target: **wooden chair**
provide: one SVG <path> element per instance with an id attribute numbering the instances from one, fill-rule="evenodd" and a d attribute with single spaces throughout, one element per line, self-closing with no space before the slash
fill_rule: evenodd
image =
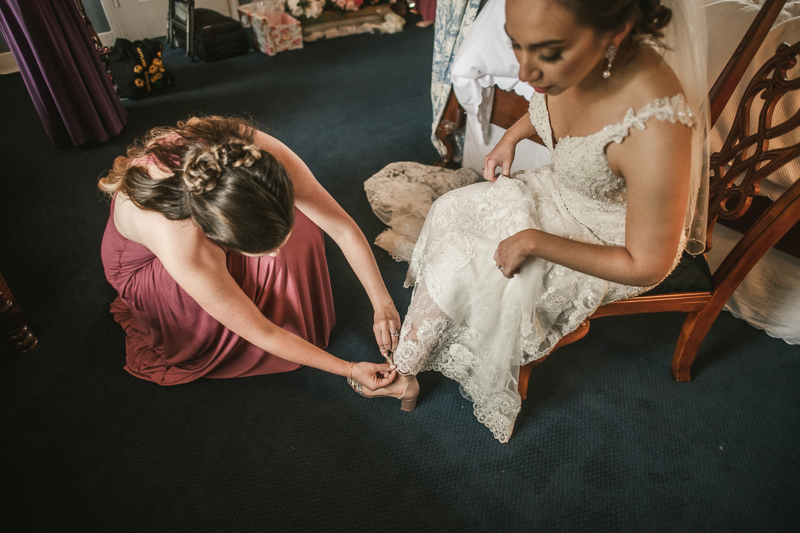
<path id="1" fill-rule="evenodd" d="M 38 341 L 28 327 L 26 319 L 22 313 L 6 283 L 1 273 L 0 276 L 0 317 L 4 326 L 5 332 L 16 350 L 20 352 L 25 352 L 33 348 L 37 345 Z"/>
<path id="2" fill-rule="evenodd" d="M 610 316 L 677 311 L 687 313 L 674 354 L 671 369 L 673 377 L 679 381 L 691 381 L 691 367 L 700 346 L 711 326 L 727 301 L 755 264 L 773 245 L 800 258 L 800 179 L 775 202 L 758 196 L 760 181 L 790 161 L 800 156 L 800 143 L 780 149 L 769 149 L 770 141 L 800 127 L 800 111 L 780 124 L 772 124 L 772 112 L 778 100 L 788 92 L 800 90 L 800 78 L 788 79 L 787 72 L 795 66 L 800 52 L 800 42 L 790 46 L 784 43 L 753 77 L 739 103 L 735 121 L 721 149 L 711 156 L 707 250 L 711 250 L 713 229 L 717 221 L 744 232 L 743 236 L 722 262 L 711 278 L 711 291 L 677 292 L 626 299 L 603 305 L 573 332 L 561 339 L 554 349 L 574 342 L 587 335 L 591 319 Z M 767 0 L 709 93 L 711 126 L 716 122 L 784 5 L 785 0 Z M 507 129 L 527 112 L 528 102 L 520 96 L 496 88 L 491 123 Z M 439 129 L 444 133 L 464 123 L 464 113 L 451 93 L 452 105 L 448 105 L 445 115 L 446 124 Z M 532 367 L 542 359 L 521 367 L 519 385 L 520 395 L 525 399 Z M 757 96 L 764 101 L 756 122 L 750 120 L 751 108 Z M 453 157 L 452 144 L 446 145 L 449 153 L 436 164 L 444 167 Z M 745 220 L 747 225 L 734 223 L 739 219 Z M 536 142 L 543 143 L 536 137 L 531 137 Z"/>

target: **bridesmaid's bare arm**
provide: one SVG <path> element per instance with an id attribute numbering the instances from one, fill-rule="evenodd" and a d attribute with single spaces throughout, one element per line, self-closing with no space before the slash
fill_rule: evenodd
<path id="1" fill-rule="evenodd" d="M 374 319 L 373 330 L 378 344 L 384 354 L 387 350 L 392 351 L 396 348 L 398 337 L 392 337 L 390 333 L 399 331 L 401 324 L 399 315 L 386 288 L 368 242 L 359 228 L 353 220 L 318 182 L 306 164 L 293 152 L 280 141 L 262 132 L 256 132 L 256 141 L 260 147 L 274 156 L 285 166 L 294 184 L 296 206 L 336 242 L 341 249 L 367 293 L 374 310 Z"/>
<path id="2" fill-rule="evenodd" d="M 169 221 L 158 213 L 139 210 L 135 222 L 137 239 L 155 254 L 173 279 L 210 315 L 230 330 L 265 351 L 292 362 L 311 367 L 342 376 L 349 376 L 351 367 L 349 362 L 339 359 L 276 325 L 267 319 L 241 289 L 228 272 L 225 252 L 211 241 L 190 221 Z M 370 363 L 359 363 L 353 367 L 353 376 L 370 388 L 377 388 L 390 384 L 395 374 L 388 365 L 377 365 Z"/>

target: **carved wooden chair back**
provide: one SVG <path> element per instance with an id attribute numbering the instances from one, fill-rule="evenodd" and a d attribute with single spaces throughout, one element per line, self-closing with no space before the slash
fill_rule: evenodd
<path id="1" fill-rule="evenodd" d="M 779 124 L 773 124 L 774 111 L 780 100 L 800 88 L 800 78 L 796 72 L 789 74 L 797 66 L 798 42 L 791 46 L 783 42 L 773 56 L 754 74 L 737 105 L 737 111 L 728 135 L 720 149 L 710 157 L 709 204 L 707 251 L 713 246 L 711 235 L 717 221 L 731 222 L 745 215 L 758 197 L 760 182 L 798 156 L 798 144 L 778 140 L 800 126 L 800 116 L 797 112 Z M 742 76 L 786 1 L 784 0 L 768 0 L 763 5 L 748 31 L 709 93 L 711 125 L 715 123 L 723 111 Z M 760 208 L 759 215 L 765 210 Z"/>

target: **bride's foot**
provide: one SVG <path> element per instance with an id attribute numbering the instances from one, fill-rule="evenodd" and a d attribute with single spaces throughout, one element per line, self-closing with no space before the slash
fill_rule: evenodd
<path id="1" fill-rule="evenodd" d="M 414 410 L 419 392 L 419 385 L 415 375 L 406 376 L 398 374 L 398 377 L 390 384 L 374 391 L 366 388 L 360 383 L 348 377 L 348 383 L 355 392 L 367 398 L 389 397 L 401 400 L 401 410 L 406 411 Z"/>

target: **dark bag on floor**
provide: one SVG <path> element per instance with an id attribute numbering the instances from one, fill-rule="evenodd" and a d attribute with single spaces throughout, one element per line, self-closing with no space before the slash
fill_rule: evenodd
<path id="1" fill-rule="evenodd" d="M 110 51 L 110 61 L 113 78 L 118 90 L 119 96 L 123 98 L 140 99 L 148 96 L 172 83 L 174 79 L 173 75 L 164 67 L 162 59 L 163 46 L 160 42 L 149 39 L 134 42 L 124 39 L 118 38 Z"/>
<path id="2" fill-rule="evenodd" d="M 251 47 L 249 37 L 239 21 L 230 18 L 210 9 L 196 8 L 194 12 L 194 50 L 201 59 L 209 62 L 236 56 L 247 53 Z"/>

